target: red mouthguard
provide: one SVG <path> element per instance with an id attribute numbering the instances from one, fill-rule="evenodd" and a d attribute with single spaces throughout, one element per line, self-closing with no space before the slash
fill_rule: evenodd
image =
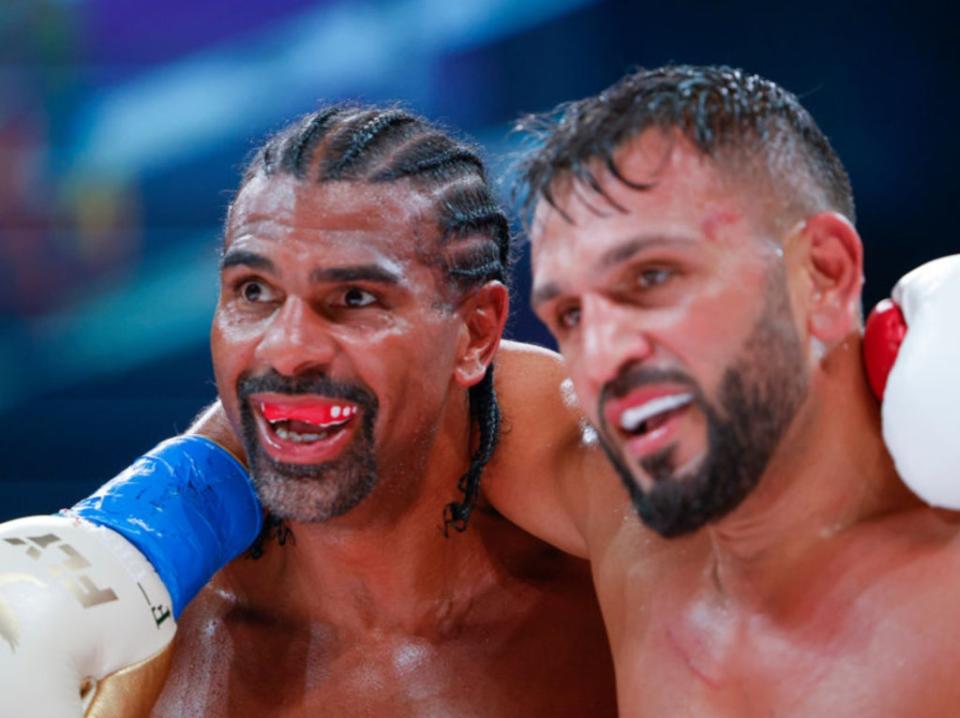
<path id="1" fill-rule="evenodd" d="M 348 403 L 309 403 L 285 404 L 262 401 L 260 403 L 262 416 L 270 422 L 283 421 L 298 421 L 316 425 L 322 425 L 342 422 L 356 413 L 356 406 Z"/>

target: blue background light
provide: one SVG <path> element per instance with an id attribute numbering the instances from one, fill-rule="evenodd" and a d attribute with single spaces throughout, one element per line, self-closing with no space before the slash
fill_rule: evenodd
<path id="1" fill-rule="evenodd" d="M 817 2 L 780 6 L 736 0 L 724 3 L 645 3 L 605 0 L 407 0 L 241 3 L 230 0 L 169 0 L 159 3 L 124 0 L 12 0 L 0 6 L 0 160 L 0 397 L 0 518 L 55 510 L 80 498 L 160 440 L 186 427 L 197 410 L 215 397 L 206 339 L 217 290 L 216 262 L 222 219 L 245 156 L 264 135 L 324 101 L 352 98 L 380 102 L 396 101 L 465 131 L 486 146 L 495 174 L 503 176 L 518 142 L 508 131 L 518 115 L 598 92 L 633 67 L 678 62 L 733 64 L 766 75 L 802 96 L 850 169 L 866 248 L 868 305 L 881 298 L 900 274 L 926 259 L 960 250 L 952 222 L 958 156 L 955 19 L 921 3 L 869 5 Z M 547 343 L 547 335 L 526 310 L 528 260 L 524 253 L 517 268 L 511 336 Z"/>

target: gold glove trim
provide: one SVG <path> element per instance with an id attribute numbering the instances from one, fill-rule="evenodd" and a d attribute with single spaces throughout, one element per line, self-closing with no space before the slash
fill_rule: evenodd
<path id="1" fill-rule="evenodd" d="M 106 677 L 97 683 L 93 700 L 83 718 L 148 718 L 164 686 L 170 670 L 173 654 L 173 642 L 153 656 L 137 664 L 122 669 Z"/>

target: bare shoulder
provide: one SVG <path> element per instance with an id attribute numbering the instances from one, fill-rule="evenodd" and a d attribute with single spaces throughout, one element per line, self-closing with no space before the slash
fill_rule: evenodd
<path id="1" fill-rule="evenodd" d="M 562 359 L 559 355 L 547 349 L 533 345 L 504 340 L 496 357 L 496 388 L 504 420 L 501 440 L 504 445 L 504 457 L 514 469 L 527 470 L 534 466 L 542 468 L 566 465 L 581 448 L 584 419 L 576 405 L 572 388 L 566 374 Z"/>
<path id="2" fill-rule="evenodd" d="M 504 407 L 508 407 L 510 413 L 520 416 L 533 415 L 540 417 L 539 427 L 570 432 L 576 428 L 580 413 L 576 408 L 573 392 L 561 356 L 553 351 L 536 345 L 504 340 L 496 356 L 496 387 Z"/>
<path id="3" fill-rule="evenodd" d="M 849 532 L 847 540 L 841 541 L 832 557 L 834 582 L 843 591 L 845 587 L 851 597 L 857 596 L 861 606 L 872 606 L 889 615 L 909 616 L 920 625 L 930 625 L 931 616 L 950 617 L 949 626 L 951 633 L 960 636 L 960 622 L 954 619 L 960 609 L 960 513 L 918 505 L 874 519 Z"/>
<path id="4" fill-rule="evenodd" d="M 232 644 L 224 619 L 235 603 L 220 587 L 215 578 L 195 598 L 180 617 L 170 673 L 152 714 L 152 718 L 194 715 L 216 718 L 227 715 L 226 709 L 218 699 L 225 694 L 230 678 L 233 654 Z"/>
<path id="5" fill-rule="evenodd" d="M 940 534 L 944 537 L 945 547 L 945 558 L 956 571 L 960 578 L 960 511 L 936 508 L 931 508 L 927 510 L 934 516 L 939 528 Z M 958 592 L 960 592 L 960 579 L 956 583 Z"/>
<path id="6" fill-rule="evenodd" d="M 589 439 L 590 430 L 577 406 L 561 357 L 546 348 L 504 340 L 496 357 L 496 386 L 503 417 L 500 443 L 484 483 L 487 497 L 496 509 L 522 528 L 570 553 L 585 556 L 584 535 L 588 493 L 599 474 L 610 473 L 598 449 Z"/>
<path id="7" fill-rule="evenodd" d="M 891 639 L 932 660 L 941 661 L 949 655 L 951 666 L 955 666 L 957 641 L 960 641 L 960 513 L 920 506 L 880 523 L 875 532 L 867 535 L 868 544 L 856 546 L 855 560 L 848 563 L 847 576 L 865 576 L 850 604 L 861 608 L 863 616 L 879 635 L 894 634 Z M 907 644 L 905 636 L 910 636 L 913 642 Z"/>
<path id="8" fill-rule="evenodd" d="M 557 353 L 547 348 L 528 343 L 509 340 L 502 340 L 496 356 L 496 363 L 498 374 L 498 381 L 507 376 L 510 382 L 523 379 L 540 379 L 540 385 L 546 387 L 546 379 L 561 380 L 565 377 L 562 357 Z"/>

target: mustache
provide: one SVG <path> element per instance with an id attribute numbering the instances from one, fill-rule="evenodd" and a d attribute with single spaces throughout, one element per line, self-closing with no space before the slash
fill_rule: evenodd
<path id="1" fill-rule="evenodd" d="M 621 398 L 637 388 L 648 385 L 666 383 L 683 385 L 689 387 L 694 397 L 694 402 L 702 404 L 704 400 L 703 394 L 696 380 L 685 372 L 675 369 L 664 369 L 634 365 L 625 369 L 612 380 L 602 386 L 598 399 L 597 414 L 602 425 L 605 425 L 603 408 L 608 401 Z"/>
<path id="2" fill-rule="evenodd" d="M 335 380 L 323 373 L 308 373 L 291 377 L 282 375 L 272 369 L 260 375 L 242 375 L 237 382 L 237 396 L 245 404 L 251 395 L 264 392 L 293 395 L 304 394 L 315 394 L 337 399 L 346 400 L 369 409 L 377 409 L 378 400 L 371 390 L 359 383 L 351 383 Z"/>
<path id="3" fill-rule="evenodd" d="M 602 404 L 611 399 L 621 398 L 638 387 L 651 384 L 666 383 L 687 385 L 697 393 L 700 393 L 698 384 L 690 375 L 682 371 L 674 369 L 660 369 L 651 367 L 631 366 L 624 370 L 616 377 L 602 386 L 600 394 L 600 403 Z"/>

